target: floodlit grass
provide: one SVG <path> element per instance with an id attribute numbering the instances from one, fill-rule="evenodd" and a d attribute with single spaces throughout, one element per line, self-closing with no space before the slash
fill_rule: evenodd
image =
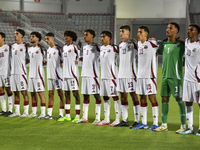
<path id="1" fill-rule="evenodd" d="M 175 134 L 175 131 L 180 128 L 179 109 L 174 97 L 170 99 L 168 121 L 168 127 L 169 131 L 159 132 L 152 132 L 145 129 L 137 130 L 132 130 L 127 127 L 118 127 L 118 128 L 107 126 L 95 126 L 91 124 L 94 120 L 95 116 L 95 100 L 93 96 L 91 96 L 89 111 L 89 123 L 85 124 L 74 124 L 70 122 L 57 122 L 53 120 L 40 120 L 36 118 L 28 119 L 30 118 L 11 118 L 0 116 L 0 150 L 9 150 L 16 149 L 14 150 L 32 149 L 36 150 L 47 149 L 113 149 L 143 149 L 147 150 L 164 149 L 181 149 L 185 150 L 192 149 L 198 149 L 198 144 L 200 137 L 193 135 L 183 135 Z M 160 95 L 161 73 L 162 69 L 159 66 L 158 73 L 158 77 L 157 81 L 158 85 L 158 90 L 157 99 L 159 106 L 159 124 L 161 124 L 161 99 Z M 199 112 L 198 105 L 194 103 L 194 128 L 196 133 L 198 129 L 198 116 Z M 59 113 L 59 99 L 55 91 L 55 100 L 53 110 L 53 117 L 56 118 Z M 130 125 L 134 122 L 133 107 L 132 101 L 129 95 L 129 119 Z M 148 123 L 150 127 L 153 123 L 151 104 L 148 103 Z M 111 101 L 111 122 L 115 120 L 114 105 L 112 98 Z M 75 116 L 74 99 L 72 96 L 71 109 L 71 114 L 72 120 Z M 23 99 L 21 96 L 21 115 L 23 112 Z M 104 119 L 103 106 L 102 103 L 101 119 Z M 45 92 L 46 102 L 48 99 L 48 91 Z M 38 106 L 38 114 L 40 114 L 40 106 Z M 80 93 L 82 105 L 83 97 Z M 31 98 L 29 93 L 30 103 L 31 105 Z M 30 106 L 29 112 L 31 112 L 31 108 Z M 80 85 L 81 83 L 81 77 L 80 79 Z M 82 117 L 82 110 L 81 115 Z"/>

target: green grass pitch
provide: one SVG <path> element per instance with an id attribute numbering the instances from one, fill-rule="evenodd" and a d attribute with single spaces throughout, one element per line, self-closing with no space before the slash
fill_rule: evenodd
<path id="1" fill-rule="evenodd" d="M 95 116 L 95 100 L 93 96 L 91 96 L 89 110 L 89 123 L 83 124 L 74 124 L 70 122 L 57 122 L 53 120 L 40 120 L 36 118 L 17 118 L 19 117 L 12 118 L 0 116 L 0 150 L 24 150 L 29 149 L 38 150 L 49 149 L 47 150 L 67 149 L 71 150 L 84 149 L 124 149 L 122 150 L 130 149 L 152 150 L 161 149 L 168 149 L 172 150 L 177 149 L 186 150 L 191 149 L 193 150 L 198 149 L 200 137 L 193 135 L 183 135 L 175 134 L 175 131 L 180 128 L 179 109 L 175 100 L 171 97 L 169 105 L 168 126 L 169 131 L 161 132 L 152 132 L 145 129 L 137 130 L 132 130 L 127 127 L 118 127 L 118 128 L 107 126 L 95 126 L 91 124 L 94 120 Z M 161 99 L 160 95 L 161 73 L 162 69 L 159 66 L 158 73 L 158 77 L 157 81 L 158 85 L 158 90 L 157 99 L 159 106 L 159 126 L 161 123 Z M 198 105 L 194 103 L 194 129 L 196 134 L 199 125 L 198 121 L 199 112 Z M 57 117 L 59 113 L 59 99 L 55 91 L 55 98 L 53 110 L 53 118 Z M 130 125 L 134 122 L 133 107 L 132 101 L 129 95 L 128 99 L 129 101 L 129 121 Z M 153 123 L 151 104 L 148 102 L 148 123 L 150 127 Z M 71 105 L 71 114 L 72 120 L 75 116 L 74 99 L 72 96 Z M 113 101 L 111 98 L 111 123 L 115 118 Z M 23 113 L 23 99 L 21 96 L 21 113 Z M 102 103 L 101 119 L 104 119 L 103 106 Z M 46 102 L 48 99 L 48 91 L 45 92 Z M 40 106 L 38 106 L 38 114 L 40 114 Z M 83 96 L 80 94 L 82 105 Z M 29 93 L 30 105 L 31 103 L 31 98 Z M 29 114 L 31 111 L 31 106 L 29 109 Z M 81 111 L 81 118 L 82 116 L 82 109 Z M 81 78 L 79 80 L 81 84 Z"/>

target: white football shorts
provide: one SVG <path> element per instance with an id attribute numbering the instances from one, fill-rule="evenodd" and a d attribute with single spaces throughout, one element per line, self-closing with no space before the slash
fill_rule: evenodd
<path id="1" fill-rule="evenodd" d="M 59 89 L 62 89 L 62 81 L 61 80 L 51 79 L 47 79 L 48 90 L 51 91 L 57 89 L 55 90 Z"/>
<path id="2" fill-rule="evenodd" d="M 28 86 L 27 77 L 26 75 L 11 75 L 11 91 L 22 91 L 27 90 Z"/>
<path id="3" fill-rule="evenodd" d="M 117 85 L 118 81 L 117 83 L 117 80 L 111 79 L 101 79 L 100 94 L 102 96 L 106 96 L 111 97 L 118 96 Z"/>
<path id="4" fill-rule="evenodd" d="M 135 92 L 136 90 L 136 79 L 132 78 L 119 78 L 119 83 L 117 87 L 117 90 L 120 92 L 127 92 L 125 93 L 131 92 Z"/>
<path id="5" fill-rule="evenodd" d="M 0 77 L 0 87 L 10 87 L 10 77 L 6 77 L 2 75 Z"/>
<path id="6" fill-rule="evenodd" d="M 45 85 L 44 80 L 38 79 L 29 78 L 29 82 L 28 89 L 29 92 L 40 92 L 45 91 Z"/>
<path id="7" fill-rule="evenodd" d="M 62 89 L 65 91 L 72 91 L 79 90 L 79 83 L 78 79 L 72 78 L 64 78 L 63 83 Z"/>
<path id="8" fill-rule="evenodd" d="M 137 78 L 136 91 L 137 94 L 142 95 L 149 95 L 156 94 L 157 92 L 157 83 L 156 78 Z"/>
<path id="9" fill-rule="evenodd" d="M 94 77 L 82 77 L 82 82 L 81 93 L 84 94 L 88 95 L 93 94 L 99 94 L 100 92 L 100 88 L 99 79 Z"/>

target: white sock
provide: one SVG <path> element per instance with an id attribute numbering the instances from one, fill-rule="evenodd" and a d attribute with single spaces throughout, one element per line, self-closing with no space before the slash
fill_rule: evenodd
<path id="1" fill-rule="evenodd" d="M 20 114 L 20 104 L 14 104 L 15 108 L 15 112 L 18 114 Z"/>
<path id="2" fill-rule="evenodd" d="M 110 121 L 110 100 L 104 100 L 104 111 L 105 119 L 106 121 Z"/>
<path id="3" fill-rule="evenodd" d="M 32 112 L 35 114 L 37 114 L 37 107 L 33 107 L 32 105 Z"/>
<path id="4" fill-rule="evenodd" d="M 94 119 L 100 120 L 101 106 L 101 104 L 96 104 L 96 109 L 95 110 L 96 114 L 96 118 Z"/>
<path id="5" fill-rule="evenodd" d="M 88 120 L 88 112 L 89 104 L 84 104 L 83 102 L 83 118 L 87 120 Z"/>
<path id="6" fill-rule="evenodd" d="M 68 117 L 69 119 L 70 115 L 70 104 L 65 104 L 66 117 Z"/>
<path id="7" fill-rule="evenodd" d="M 200 128 L 200 106 L 199 108 L 199 130 Z"/>
<path id="8" fill-rule="evenodd" d="M 189 127 L 192 131 L 193 129 L 193 106 L 186 106 L 186 117 L 188 125 L 188 129 Z"/>
<path id="9" fill-rule="evenodd" d="M 64 109 L 60 108 L 59 111 L 59 115 L 63 117 L 64 111 Z"/>
<path id="10" fill-rule="evenodd" d="M 139 123 L 140 115 L 140 105 L 136 105 L 134 106 L 133 107 L 134 112 L 135 122 L 137 122 Z"/>
<path id="11" fill-rule="evenodd" d="M 153 107 L 152 108 L 153 122 L 154 125 L 158 126 L 158 119 L 159 111 L 159 107 L 157 106 L 155 106 Z"/>
<path id="12" fill-rule="evenodd" d="M 127 122 L 128 116 L 128 105 L 121 105 L 122 109 L 122 117 L 123 121 Z"/>
<path id="13" fill-rule="evenodd" d="M 142 120 L 142 124 L 146 125 L 147 123 L 147 111 L 148 107 L 147 106 L 145 107 L 140 107 L 141 116 Z"/>
<path id="14" fill-rule="evenodd" d="M 52 116 L 52 112 L 53 108 L 49 108 L 47 109 L 48 113 L 46 113 L 50 116 Z"/>
<path id="15" fill-rule="evenodd" d="M 13 110 L 13 95 L 12 95 L 8 97 L 8 101 L 9 111 L 12 112 Z"/>
<path id="16" fill-rule="evenodd" d="M 2 109 L 2 111 L 6 112 L 7 111 L 6 102 L 6 98 L 5 94 L 1 96 L 0 97 Z"/>
<path id="17" fill-rule="evenodd" d="M 24 113 L 26 114 L 30 114 L 28 113 L 29 107 L 29 105 L 24 105 Z"/>
<path id="18" fill-rule="evenodd" d="M 45 115 L 46 106 L 41 106 L 41 114 L 45 116 L 46 114 Z"/>
<path id="19" fill-rule="evenodd" d="M 115 112 L 116 116 L 116 121 L 120 122 L 121 109 L 121 105 L 120 100 L 116 100 L 118 101 L 114 101 Z"/>
<path id="20" fill-rule="evenodd" d="M 80 104 L 75 104 L 76 117 L 80 118 Z"/>

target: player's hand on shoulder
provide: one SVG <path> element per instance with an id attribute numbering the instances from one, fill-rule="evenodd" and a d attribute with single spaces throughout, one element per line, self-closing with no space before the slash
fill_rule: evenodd
<path id="1" fill-rule="evenodd" d="M 156 38 L 152 37 L 150 38 L 149 39 L 149 40 L 153 40 L 156 41 Z"/>
<path id="2" fill-rule="evenodd" d="M 76 59 L 75 62 L 76 66 L 78 63 L 78 61 Z"/>
<path id="3" fill-rule="evenodd" d="M 136 42 L 138 41 L 134 38 L 133 38 L 129 40 L 131 40 L 131 42 Z"/>
<path id="4" fill-rule="evenodd" d="M 30 43 L 25 43 L 25 47 L 27 48 L 32 46 L 31 45 Z"/>

